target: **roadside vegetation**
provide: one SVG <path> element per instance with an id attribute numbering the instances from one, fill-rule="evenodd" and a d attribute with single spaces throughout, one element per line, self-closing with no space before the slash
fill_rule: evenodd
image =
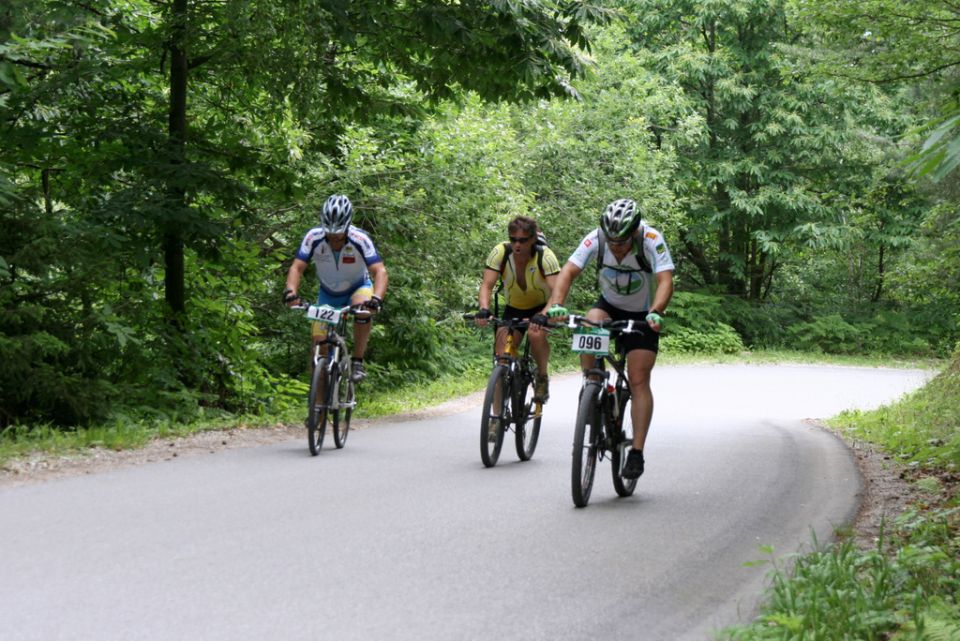
<path id="1" fill-rule="evenodd" d="M 360 416 L 371 417 L 412 410 L 484 387 L 490 339 L 462 323 L 461 314 L 474 309 L 483 259 L 519 213 L 536 217 L 562 261 L 615 198 L 632 197 L 666 239 L 677 267 L 662 360 L 822 361 L 890 365 L 944 362 L 960 342 L 960 61 L 960 13 L 954 0 L 817 0 L 603 0 L 554 0 L 390 3 L 103 0 L 7 0 L 0 24 L 0 462 L 32 452 L 73 453 L 92 447 L 131 449 L 155 438 L 230 427 L 302 422 L 307 382 L 307 324 L 281 304 L 284 277 L 301 239 L 330 193 L 347 193 L 355 204 L 355 224 L 371 233 L 391 275 L 384 308 L 374 323 Z M 956 535 L 957 395 L 955 356 L 950 370 L 908 401 L 876 413 L 840 417 L 837 428 L 890 449 L 938 499 L 893 523 L 872 552 L 841 546 L 798 559 L 775 574 L 774 609 L 739 638 L 949 638 L 956 615 Z M 596 294 L 583 278 L 568 298 L 568 308 L 585 310 Z M 558 345 L 554 367 L 575 365 Z M 317 291 L 311 275 L 300 293 Z"/>
<path id="2" fill-rule="evenodd" d="M 838 639 L 943 641 L 960 639 L 960 350 L 947 368 L 929 383 L 897 403 L 867 412 L 846 412 L 830 420 L 828 424 L 846 438 L 867 441 L 882 448 L 907 469 L 907 479 L 918 486 L 920 499 L 904 513 L 888 521 L 872 547 L 863 548 L 850 536 L 829 545 L 813 544 L 815 552 L 779 559 L 771 576 L 771 585 L 760 617 L 750 625 L 726 630 L 718 638 L 742 641 L 783 640 L 833 641 Z"/>
<path id="3" fill-rule="evenodd" d="M 141 447 L 153 440 L 187 436 L 204 431 L 255 428 L 279 424 L 298 425 L 303 423 L 308 386 L 305 381 L 291 386 L 285 409 L 275 413 L 237 414 L 209 408 L 181 417 L 160 413 L 150 419 L 141 413 L 135 416 L 118 415 L 113 420 L 67 429 L 53 425 L 8 426 L 0 434 L 0 470 L 9 460 L 31 456 L 81 456 L 92 448 L 127 450 Z M 478 333 L 467 348 L 473 360 L 472 365 L 456 375 L 446 374 L 431 382 L 401 385 L 391 388 L 381 388 L 366 384 L 362 387 L 362 401 L 355 415 L 358 419 L 370 419 L 422 410 L 484 389 L 489 373 L 492 336 L 489 332 Z M 700 363 L 795 364 L 827 364 L 856 367 L 938 368 L 943 366 L 943 359 L 896 358 L 882 355 L 832 355 L 782 350 L 745 351 L 737 353 L 671 351 L 668 331 L 664 341 L 665 346 L 658 360 L 659 365 Z M 554 375 L 575 372 L 579 367 L 577 357 L 558 341 L 554 341 L 555 347 L 551 365 Z"/>

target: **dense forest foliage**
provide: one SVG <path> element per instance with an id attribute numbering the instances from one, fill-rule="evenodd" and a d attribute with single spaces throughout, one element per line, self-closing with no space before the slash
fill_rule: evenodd
<path id="1" fill-rule="evenodd" d="M 486 353 L 459 315 L 474 308 L 483 259 L 517 213 L 537 217 L 562 261 L 592 227 L 608 201 L 631 196 L 666 237 L 677 265 L 677 293 L 669 313 L 664 351 L 727 351 L 766 348 L 921 356 L 949 356 L 960 335 L 960 199 L 955 170 L 960 158 L 960 11 L 942 0 L 896 5 L 890 0 L 808 2 L 779 0 L 612 0 L 597 2 L 553 0 L 389 3 L 372 0 L 245 2 L 197 0 L 7 0 L 0 16 L 0 425 L 78 425 L 119 415 L 189 417 L 201 408 L 265 413 L 302 400 L 308 326 L 280 303 L 286 269 L 328 194 L 347 193 L 356 205 L 355 223 L 372 234 L 390 272 L 390 288 L 368 352 L 372 385 L 414 384 L 460 370 Z M 588 279 L 579 279 L 570 304 L 583 307 L 595 296 Z"/>

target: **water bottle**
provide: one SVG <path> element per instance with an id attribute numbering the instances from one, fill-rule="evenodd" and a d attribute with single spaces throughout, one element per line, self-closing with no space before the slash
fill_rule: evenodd
<path id="1" fill-rule="evenodd" d="M 615 422 L 619 419 L 619 410 L 618 393 L 616 387 L 612 384 L 608 382 L 606 388 L 609 400 L 611 398 L 612 407 L 610 412 Z"/>

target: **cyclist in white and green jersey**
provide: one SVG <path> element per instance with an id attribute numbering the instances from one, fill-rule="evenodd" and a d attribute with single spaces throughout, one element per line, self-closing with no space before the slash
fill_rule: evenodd
<path id="1" fill-rule="evenodd" d="M 650 385 L 651 372 L 656 360 L 664 313 L 672 297 L 674 264 L 665 241 L 658 230 L 645 225 L 636 203 L 629 199 L 621 199 L 608 204 L 600 219 L 600 227 L 586 235 L 561 270 L 546 309 L 547 316 L 561 320 L 569 314 L 562 306 L 573 282 L 578 277 L 591 258 L 597 258 L 600 298 L 586 316 L 591 321 L 639 319 L 648 323 L 639 332 L 623 335 L 618 339 L 626 352 L 627 375 L 630 382 L 632 398 L 631 418 L 634 428 L 634 441 L 623 471 L 624 478 L 638 478 L 644 471 L 643 451 L 653 412 L 653 397 Z M 594 366 L 594 356 L 581 354 L 581 365 L 585 372 Z"/>

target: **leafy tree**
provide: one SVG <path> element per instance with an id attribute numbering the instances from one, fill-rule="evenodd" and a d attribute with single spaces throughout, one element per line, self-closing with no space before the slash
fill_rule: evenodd
<path id="1" fill-rule="evenodd" d="M 929 121 L 925 129 L 929 132 L 912 164 L 923 174 L 929 173 L 938 180 L 951 173 L 960 163 L 960 7 L 949 0 L 927 0 L 905 3 L 888 0 L 869 0 L 853 3 L 836 0 L 821 2 L 796 2 L 796 10 L 802 18 L 816 25 L 818 35 L 816 46 L 805 53 L 819 62 L 818 68 L 825 74 L 871 83 L 919 85 L 914 99 L 929 106 Z"/>
<path id="2" fill-rule="evenodd" d="M 575 93 L 570 82 L 583 72 L 584 26 L 606 14 L 584 2 L 421 2 L 409 4 L 343 1 L 212 3 L 189 0 L 95 0 L 81 4 L 11 0 L 0 13 L 0 120 L 5 144 L 0 149 L 0 201 L 6 204 L 0 225 L 18 231 L 4 237 L 2 258 L 4 354 L 17 355 L 15 374 L 50 366 L 77 383 L 47 386 L 44 392 L 76 410 L 56 413 L 58 422 L 86 421 L 96 413 L 75 402 L 91 380 L 113 380 L 160 392 L 198 387 L 213 404 L 238 395 L 239 381 L 263 377 L 243 351 L 258 329 L 243 319 L 251 290 L 262 286 L 255 268 L 234 279 L 230 272 L 249 260 L 251 245 L 268 254 L 272 230 L 293 201 L 319 186 L 306 182 L 319 175 L 332 187 L 330 167 L 345 157 L 338 144 L 354 127 L 390 116 L 422 116 L 424 102 L 473 90 L 486 99 L 519 99 Z M 43 376 L 31 377 L 12 403 L 14 386 L 4 386 L 5 421 L 24 416 L 24 407 L 48 417 L 51 404 L 35 402 Z M 54 327 L 59 343 L 48 341 L 38 327 Z M 109 394 L 93 394 L 109 406 Z"/>
<path id="3" fill-rule="evenodd" d="M 841 249 L 846 242 L 846 220 L 851 204 L 846 197 L 864 174 L 871 175 L 878 155 L 870 137 L 897 128 L 881 93 L 867 88 L 855 92 L 839 83 L 809 76 L 781 48 L 806 37 L 779 0 L 724 1 L 699 3 L 682 0 L 641 0 L 630 3 L 630 31 L 647 64 L 681 87 L 704 121 L 708 133 L 696 144 L 670 138 L 674 123 L 669 120 L 653 124 L 664 133 L 664 144 L 675 147 L 680 161 L 673 188 L 689 210 L 690 225 L 682 237 L 683 249 L 696 268 L 699 284 L 752 300 L 765 299 L 772 290 L 775 275 L 795 248 Z"/>

